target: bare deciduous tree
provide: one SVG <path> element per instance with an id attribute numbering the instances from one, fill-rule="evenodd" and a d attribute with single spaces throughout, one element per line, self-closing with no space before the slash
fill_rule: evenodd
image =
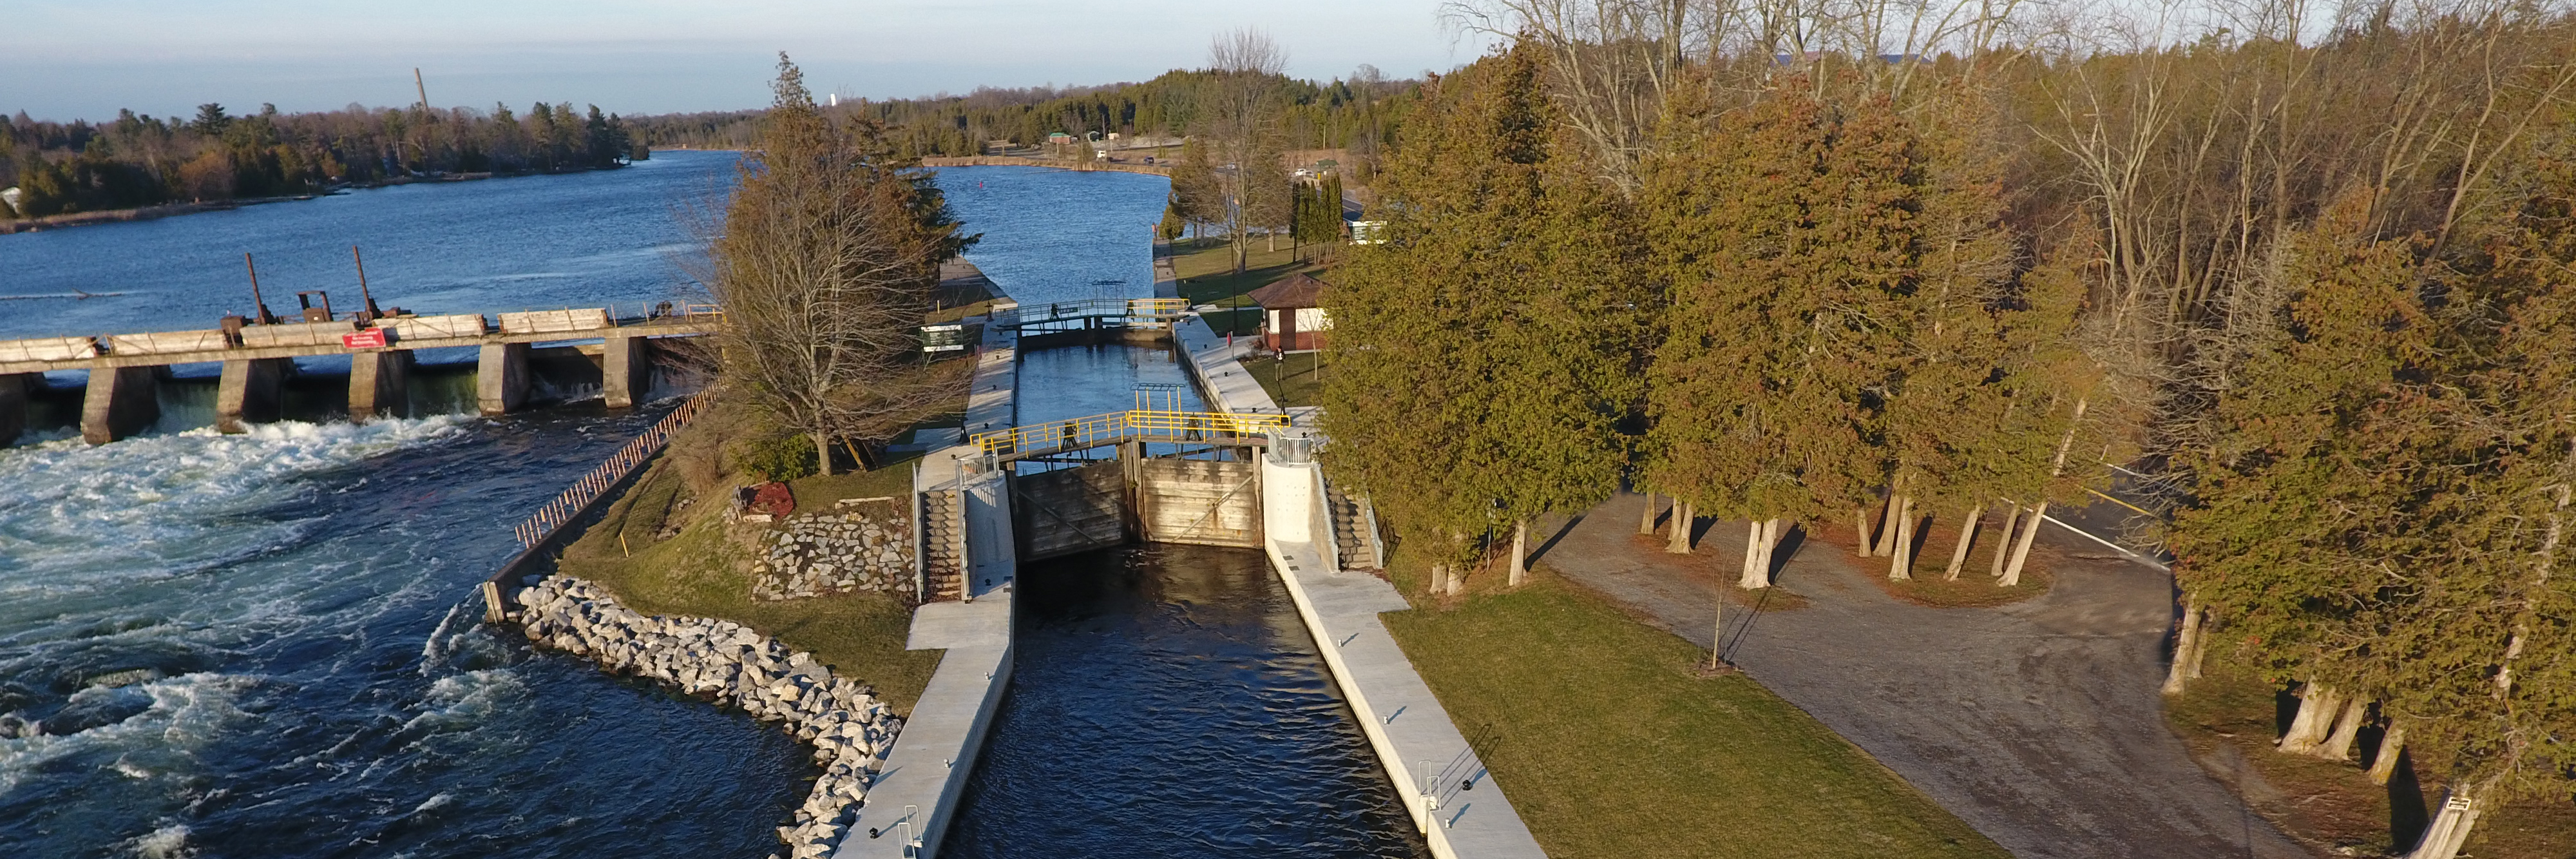
<path id="1" fill-rule="evenodd" d="M 1244 27 L 1212 38 L 1209 52 L 1210 69 L 1218 78 L 1193 134 L 1202 142 L 1208 168 L 1175 173 L 1176 199 L 1183 203 L 1185 217 L 1223 229 L 1233 249 L 1233 269 L 1237 274 L 1245 270 L 1254 228 L 1271 229 L 1287 224 L 1292 200 L 1284 160 L 1278 99 L 1287 59 L 1286 50 L 1260 31 Z"/>
<path id="2" fill-rule="evenodd" d="M 725 312 L 719 335 L 723 386 L 781 425 L 812 438 L 822 474 L 832 472 L 831 445 L 839 439 L 880 440 L 947 404 L 961 391 L 956 369 L 921 361 L 917 330 L 931 306 L 941 264 L 967 245 L 927 176 L 894 156 L 878 128 L 863 119 L 834 119 L 817 111 L 797 69 L 782 53 L 771 108 L 756 151 L 742 161 L 739 188 L 711 240 L 703 281 Z"/>

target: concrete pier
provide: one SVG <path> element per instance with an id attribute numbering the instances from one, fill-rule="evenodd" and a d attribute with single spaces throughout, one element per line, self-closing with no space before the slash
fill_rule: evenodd
<path id="1" fill-rule="evenodd" d="M 0 374 L 0 448 L 12 445 L 25 428 L 32 387 L 41 382 L 41 375 L 23 374 Z"/>
<path id="2" fill-rule="evenodd" d="M 216 408 L 216 427 L 220 433 L 239 434 L 247 432 L 249 424 L 275 422 L 283 415 L 283 380 L 294 371 L 292 359 L 268 358 L 227 361 L 222 364 Z"/>
<path id="3" fill-rule="evenodd" d="M 601 356 L 602 392 L 605 407 L 613 409 L 633 408 L 638 401 L 649 395 L 651 360 L 651 348 L 646 337 L 609 337 L 604 340 Z"/>
<path id="4" fill-rule="evenodd" d="M 497 416 L 516 410 L 525 400 L 530 387 L 528 362 L 530 346 L 524 342 L 481 345 L 477 373 L 477 394 L 480 413 L 486 416 Z"/>
<path id="5" fill-rule="evenodd" d="M 105 444 L 137 433 L 159 419 L 158 379 L 165 369 L 156 367 L 95 368 L 89 375 L 81 422 L 82 437 L 91 445 Z"/>
<path id="6" fill-rule="evenodd" d="M 352 423 L 365 423 L 377 417 L 398 417 L 407 411 L 408 379 L 413 361 L 412 351 L 404 350 L 353 352 L 348 394 L 349 415 Z"/>

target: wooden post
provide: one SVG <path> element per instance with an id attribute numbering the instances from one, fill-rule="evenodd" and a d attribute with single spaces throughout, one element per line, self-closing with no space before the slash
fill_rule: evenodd
<path id="1" fill-rule="evenodd" d="M 503 623 L 506 619 L 506 610 L 499 584 L 493 581 L 485 581 L 480 589 L 486 605 L 486 621 L 495 624 Z"/>

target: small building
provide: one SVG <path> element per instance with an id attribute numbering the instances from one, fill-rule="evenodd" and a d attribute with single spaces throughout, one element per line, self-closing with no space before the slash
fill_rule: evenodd
<path id="1" fill-rule="evenodd" d="M 1263 309 L 1260 338 L 1264 347 L 1277 352 L 1302 352 L 1322 349 L 1324 341 L 1323 332 L 1330 328 L 1330 321 L 1320 304 L 1321 295 L 1328 285 L 1302 273 L 1292 275 L 1252 291 L 1248 296 Z"/>

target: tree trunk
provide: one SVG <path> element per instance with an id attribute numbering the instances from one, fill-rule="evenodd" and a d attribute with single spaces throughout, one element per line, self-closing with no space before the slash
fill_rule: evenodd
<path id="1" fill-rule="evenodd" d="M 2464 790 L 2455 785 L 2450 789 L 2442 807 L 2413 850 L 2406 854 L 2404 859 L 2454 859 L 2464 845 L 2483 809 L 2482 791 L 2473 788 Z"/>
<path id="2" fill-rule="evenodd" d="M 1774 569 L 1775 551 L 1782 538 L 1784 531 L 1784 520 L 1776 517 L 1766 521 L 1762 535 L 1761 550 L 1756 569 L 1761 581 L 1761 586 L 1768 586 Z"/>
<path id="3" fill-rule="evenodd" d="M 1872 509 L 1867 506 L 1858 510 L 1855 515 L 1856 527 L 1856 551 L 1864 555 L 1870 554 L 1874 545 L 1874 539 Z"/>
<path id="4" fill-rule="evenodd" d="M 1744 527 L 1744 570 L 1736 574 L 1736 588 L 1758 588 L 1764 586 L 1770 576 L 1757 573 L 1762 562 L 1762 521 L 1753 517 Z"/>
<path id="5" fill-rule="evenodd" d="M 1527 538 L 1529 529 L 1528 520 L 1515 521 L 1512 551 L 1507 580 L 1509 586 L 1518 588 L 1526 579 Z"/>
<path id="6" fill-rule="evenodd" d="M 1675 554 L 1688 554 L 1692 551 L 1691 540 L 1691 533 L 1694 517 L 1690 504 L 1677 499 L 1673 508 L 1671 532 L 1666 551 Z"/>
<path id="7" fill-rule="evenodd" d="M 2021 517 L 2021 507 L 2016 504 L 2006 504 L 2005 514 L 1998 530 L 1999 538 L 1992 560 L 1990 575 L 1999 579 L 2003 576 L 2011 550 L 2015 543 L 2015 527 Z"/>
<path id="8" fill-rule="evenodd" d="M 2348 700 L 2330 735 L 2314 753 L 2316 757 L 2336 761 L 2351 761 L 2352 749 L 2368 713 L 2368 701 L 2357 695 Z"/>
<path id="9" fill-rule="evenodd" d="M 2032 507 L 2028 514 L 2021 534 L 2003 576 L 1998 582 L 1999 586 L 2017 586 L 2040 526 L 2043 522 L 2047 504 L 2043 502 Z"/>
<path id="10" fill-rule="evenodd" d="M 1944 575 L 1944 581 L 1956 581 L 1960 575 L 1981 521 L 1984 505 L 1973 506 L 1964 516 L 1960 536 Z"/>
<path id="11" fill-rule="evenodd" d="M 1892 505 L 1898 514 L 1889 530 L 1892 537 L 1887 555 L 1891 558 L 1888 576 L 1891 580 L 1911 580 L 1910 572 L 1913 538 L 1916 526 L 1912 512 L 1912 498 L 1906 497 Z"/>
<path id="12" fill-rule="evenodd" d="M 2342 699 L 2329 688 L 2310 682 L 2301 697 L 2301 704 L 2291 725 L 2277 744 L 2277 750 L 2284 753 L 2313 755 L 2327 737 L 2332 728 Z"/>
<path id="13" fill-rule="evenodd" d="M 1871 556 L 1888 557 L 1892 555 L 1901 518 L 1900 509 L 1903 499 L 1899 485 L 1892 484 L 1877 531 L 1877 541 L 1868 549 Z"/>
<path id="14" fill-rule="evenodd" d="M 2167 678 L 2161 691 L 2165 695 L 2177 695 L 2184 692 L 2196 649 L 2201 637 L 2202 611 L 2197 604 L 2196 597 L 2186 595 L 2184 609 Z"/>
<path id="15" fill-rule="evenodd" d="M 1654 525 L 1656 517 L 1655 496 L 1651 489 L 1643 492 L 1645 501 L 1639 524 L 1637 533 L 1641 535 L 1650 535 L 1654 533 Z"/>
<path id="16" fill-rule="evenodd" d="M 2378 747 L 2374 761 L 2367 772 L 2373 784 L 2385 786 L 2393 777 L 2404 750 L 2405 732 L 2403 726 L 2392 722 L 2386 731 Z"/>
<path id="17" fill-rule="evenodd" d="M 1451 573 L 1449 564 L 1434 564 L 1431 570 L 1431 580 L 1429 593 L 1435 596 L 1442 595 L 1450 592 Z"/>
<path id="18" fill-rule="evenodd" d="M 834 474 L 831 446 L 826 433 L 812 433 L 812 437 L 818 457 L 817 474 L 824 476 L 830 476 Z"/>

